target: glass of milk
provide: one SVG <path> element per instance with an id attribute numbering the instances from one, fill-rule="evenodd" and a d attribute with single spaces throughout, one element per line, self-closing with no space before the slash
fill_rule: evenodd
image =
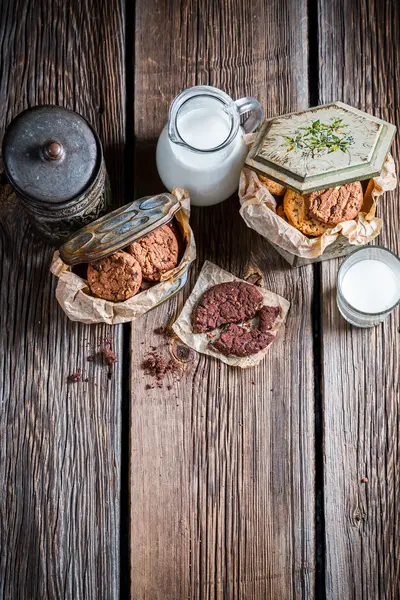
<path id="1" fill-rule="evenodd" d="M 339 311 L 346 320 L 353 325 L 360 327 L 372 327 L 381 323 L 400 302 L 400 259 L 388 249 L 378 246 L 360 248 L 348 256 L 339 269 L 337 289 L 337 303 Z"/>
<path id="2" fill-rule="evenodd" d="M 238 187 L 240 174 L 248 150 L 244 142 L 243 135 L 255 130 L 262 120 L 262 107 L 256 99 L 247 97 L 234 101 L 224 92 L 216 88 L 208 86 L 197 86 L 184 91 L 175 98 L 170 108 L 168 121 L 159 137 L 156 155 L 158 172 L 166 188 L 171 191 L 176 185 L 189 191 L 192 204 L 200 206 L 212 205 L 223 201 L 235 192 Z"/>

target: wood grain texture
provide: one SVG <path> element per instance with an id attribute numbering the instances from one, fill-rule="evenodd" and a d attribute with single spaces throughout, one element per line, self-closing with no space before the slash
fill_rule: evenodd
<path id="1" fill-rule="evenodd" d="M 119 591 L 119 527 L 121 370 L 118 364 L 111 382 L 104 368 L 87 363 L 86 357 L 96 351 L 104 338 L 114 336 L 114 347 L 121 350 L 121 330 L 70 323 L 57 304 L 55 297 L 55 279 L 48 270 L 53 250 L 33 237 L 19 205 L 0 205 L 0 396 L 0 598 L 5 600 L 24 599 L 116 599 Z M 97 129 L 104 144 L 107 163 L 116 199 L 122 199 L 124 125 L 124 22 L 122 1 L 72 0 L 68 2 L 4 0 L 0 4 L 0 116 L 1 132 L 13 116 L 29 106 L 42 103 L 58 103 L 81 112 Z M 67 376 L 81 368 L 89 382 L 67 384 Z"/>
<path id="2" fill-rule="evenodd" d="M 400 318 L 398 309 L 386 324 L 373 329 L 361 330 L 350 327 L 341 319 L 335 305 L 336 277 L 340 260 L 322 263 L 322 302 L 324 424 L 324 480 L 326 535 L 326 575 L 327 599 L 396 599 L 400 597 L 400 520 L 398 507 L 400 488 L 399 404 L 400 396 L 399 346 Z M 396 0 L 359 2 L 345 0 L 335 3 L 319 0 L 319 17 L 320 103 L 338 99 L 382 117 L 399 126 L 400 120 L 399 98 L 400 56 L 397 41 L 400 35 L 400 5 Z M 386 194 L 378 211 L 385 221 L 384 231 L 376 241 L 400 255 L 400 207 L 399 190 Z M 398 134 L 392 150 L 398 165 L 399 158 Z M 359 481 L 364 477 L 368 478 L 368 484 Z"/>
<path id="3" fill-rule="evenodd" d="M 200 255 L 187 290 L 134 323 L 132 334 L 131 500 L 131 594 L 134 599 L 162 600 L 223 598 L 252 600 L 314 598 L 314 403 L 311 317 L 312 267 L 292 271 L 261 237 L 247 228 L 238 213 L 237 197 L 209 209 L 194 209 L 192 222 Z M 171 100 L 181 89 L 197 84 L 211 84 L 224 89 L 234 97 L 253 94 L 260 99 L 268 116 L 307 106 L 307 12 L 305 2 L 226 1 L 228 2 L 137 0 L 136 9 L 134 122 L 136 139 L 135 178 L 136 197 L 163 189 L 155 171 L 155 142 L 165 122 Z M 255 271 L 262 273 L 267 287 L 288 298 L 292 303 L 287 324 L 265 360 L 258 368 L 245 371 L 230 368 L 206 356 L 197 356 L 185 365 L 180 381 L 171 376 L 164 381 L 162 389 L 147 389 L 155 382 L 141 369 L 142 361 L 151 346 L 160 347 L 165 357 L 170 356 L 170 344 L 153 330 L 172 322 L 177 317 L 205 259 L 209 259 L 243 278 Z"/>

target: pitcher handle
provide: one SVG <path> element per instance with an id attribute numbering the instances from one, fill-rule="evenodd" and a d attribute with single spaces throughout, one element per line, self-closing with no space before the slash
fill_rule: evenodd
<path id="1" fill-rule="evenodd" d="M 241 124 L 246 134 L 247 133 L 251 133 L 258 127 L 261 122 L 263 117 L 263 113 L 261 105 L 255 98 L 251 97 L 244 97 L 235 101 L 235 102 L 239 115 L 241 118 Z M 242 120 L 242 116 L 246 114 L 246 113 L 250 113 L 246 119 Z"/>

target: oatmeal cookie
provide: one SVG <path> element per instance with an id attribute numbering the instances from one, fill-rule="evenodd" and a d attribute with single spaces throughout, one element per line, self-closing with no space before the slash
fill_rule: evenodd
<path id="1" fill-rule="evenodd" d="M 308 195 L 302 195 L 290 189 L 285 193 L 284 200 L 284 210 L 290 224 L 302 232 L 303 234 L 316 237 L 321 235 L 330 228 L 329 226 L 320 222 L 316 219 L 310 216 L 308 209 Z"/>
<path id="2" fill-rule="evenodd" d="M 217 340 L 208 345 L 226 356 L 231 355 L 239 357 L 246 357 L 254 354 L 264 349 L 274 340 L 274 336 L 270 333 L 266 332 L 262 332 L 258 329 L 253 329 L 249 330 L 236 324 L 229 324 L 227 328 L 222 332 Z"/>
<path id="3" fill-rule="evenodd" d="M 162 274 L 177 266 L 178 262 L 178 242 L 175 234 L 171 227 L 164 225 L 130 245 L 127 250 L 137 260 L 140 265 L 142 270 L 143 278 L 152 281 L 159 281 Z"/>
<path id="4" fill-rule="evenodd" d="M 309 194 L 309 213 L 311 217 L 316 219 L 323 223 L 334 226 L 341 222 L 353 219 L 359 214 L 363 201 L 363 190 L 360 182 L 353 182 L 344 185 L 323 190 L 314 191 Z"/>
<path id="5" fill-rule="evenodd" d="M 224 324 L 242 322 L 254 317 L 260 308 L 263 301 L 263 296 L 259 290 L 254 285 L 243 282 L 234 281 L 215 285 L 207 290 L 200 299 L 192 314 L 192 327 L 194 333 L 201 333 L 210 331 Z"/>
<path id="6" fill-rule="evenodd" d="M 137 293 L 141 285 L 142 279 L 142 274 L 140 266 L 133 256 L 123 251 L 119 251 L 99 261 L 88 265 L 87 274 L 87 278 L 92 294 L 97 297 L 107 300 L 117 302 L 123 301 L 129 299 Z"/>
<path id="7" fill-rule="evenodd" d="M 280 196 L 284 195 L 286 188 L 282 185 L 264 176 L 260 175 L 258 175 L 260 181 L 267 187 L 271 194 L 275 195 Z"/>

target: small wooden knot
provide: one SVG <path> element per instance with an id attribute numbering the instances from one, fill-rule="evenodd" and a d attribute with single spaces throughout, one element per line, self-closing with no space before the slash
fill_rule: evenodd
<path id="1" fill-rule="evenodd" d="M 196 356 L 195 351 L 178 340 L 175 339 L 171 341 L 170 348 L 172 354 L 175 359 L 182 364 L 186 364 L 194 361 Z"/>
<path id="2" fill-rule="evenodd" d="M 260 271 L 256 270 L 252 270 L 251 272 L 246 275 L 244 279 L 249 283 L 250 283 L 259 287 L 264 287 L 264 277 L 262 273 Z"/>
<path id="3" fill-rule="evenodd" d="M 361 511 L 359 507 L 356 507 L 353 512 L 352 516 L 353 526 L 358 527 L 359 527 L 362 521 L 366 519 L 366 513 Z"/>

